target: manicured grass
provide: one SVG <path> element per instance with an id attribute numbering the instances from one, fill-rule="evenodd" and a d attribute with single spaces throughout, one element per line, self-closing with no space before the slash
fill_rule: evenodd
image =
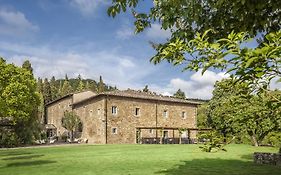
<path id="1" fill-rule="evenodd" d="M 186 174 L 191 175 L 241 175 L 264 175 L 268 174 L 275 175 L 280 175 L 281 167 L 266 165 L 257 165 L 252 162 L 252 153 L 256 151 L 277 152 L 277 148 L 261 147 L 257 148 L 246 145 L 227 145 L 228 152 L 208 153 L 201 152 L 197 145 L 72 145 L 70 146 L 43 147 L 39 148 L 25 148 L 5 150 L 0 150 L 0 175 L 89 175 L 98 174 L 96 175 L 108 174 L 116 175 L 120 174 L 124 175 L 135 174 L 146 175 L 153 174 L 182 175 Z"/>

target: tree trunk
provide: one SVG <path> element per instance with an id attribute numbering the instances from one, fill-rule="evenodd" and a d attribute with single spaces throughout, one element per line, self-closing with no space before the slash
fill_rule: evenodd
<path id="1" fill-rule="evenodd" d="M 257 146 L 255 147 L 259 146 L 258 142 L 255 136 L 256 135 L 251 135 L 251 139 L 253 144 L 255 145 L 253 146 Z"/>
<path id="2" fill-rule="evenodd" d="M 74 136 L 73 135 L 74 131 L 72 129 L 71 131 L 71 142 L 75 141 L 74 140 Z"/>

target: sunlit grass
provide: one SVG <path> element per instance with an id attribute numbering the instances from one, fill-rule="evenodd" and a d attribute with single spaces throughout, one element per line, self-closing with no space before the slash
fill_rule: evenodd
<path id="1" fill-rule="evenodd" d="M 277 148 L 263 147 L 256 148 L 248 145 L 231 145 L 227 146 L 227 152 L 209 153 L 201 152 L 197 145 L 71 145 L 69 146 L 64 146 L 33 148 L 25 148 L 6 150 L 0 150 L 0 175 L 68 175 L 117 174 L 140 174 L 144 175 L 151 174 L 172 174 L 209 175 L 226 174 L 230 175 L 243 174 L 243 175 L 258 174 L 262 175 L 266 174 L 279 175 L 281 171 L 280 167 L 265 165 L 257 165 L 252 162 L 252 153 L 257 151 L 264 152 L 277 152 Z"/>

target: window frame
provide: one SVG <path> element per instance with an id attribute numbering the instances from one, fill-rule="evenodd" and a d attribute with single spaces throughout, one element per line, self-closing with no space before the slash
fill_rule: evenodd
<path id="1" fill-rule="evenodd" d="M 115 135 L 118 133 L 117 127 L 112 127 L 111 129 L 111 133 Z M 115 133 L 114 131 L 115 129 Z"/>
<path id="2" fill-rule="evenodd" d="M 118 110 L 117 106 L 112 106 L 111 111 L 112 115 L 117 115 L 118 111 Z"/>

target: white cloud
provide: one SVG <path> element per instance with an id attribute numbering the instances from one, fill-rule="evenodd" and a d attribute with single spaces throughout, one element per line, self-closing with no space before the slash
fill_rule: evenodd
<path id="1" fill-rule="evenodd" d="M 273 79 L 272 80 L 270 83 L 270 89 L 274 90 L 275 89 L 280 89 L 281 91 L 281 82 L 278 82 L 278 78 L 279 80 L 281 77 L 277 77 Z"/>
<path id="2" fill-rule="evenodd" d="M 70 0 L 70 5 L 74 7 L 75 8 L 76 8 L 85 16 L 89 16 L 93 14 L 98 8 L 101 5 L 106 4 L 109 2 L 106 0 Z"/>
<path id="3" fill-rule="evenodd" d="M 185 92 L 185 93 L 188 98 L 192 98 L 209 99 L 212 97 L 212 90 L 213 92 L 215 82 L 221 80 L 221 79 L 229 77 L 229 74 L 222 73 L 222 72 L 218 73 L 211 71 L 206 71 L 203 75 L 201 74 L 202 70 L 199 71 L 191 75 L 190 80 L 184 80 L 180 78 L 175 78 L 170 80 L 170 83 L 165 87 L 163 88 L 156 86 L 152 88 L 159 93 L 161 93 L 167 95 L 171 95 L 175 93 L 178 89 L 180 89 Z"/>
<path id="4" fill-rule="evenodd" d="M 39 28 L 38 26 L 33 24 L 26 18 L 24 14 L 18 11 L 13 11 L 1 8 L 0 9 L 0 34 L 5 35 L 17 35 L 17 36 L 25 34 L 29 32 L 35 32 L 39 30 Z"/>
<path id="5" fill-rule="evenodd" d="M 156 39 L 166 39 L 170 37 L 171 36 L 171 32 L 168 30 L 161 29 L 161 25 L 159 24 L 151 24 L 151 28 L 148 28 L 146 32 L 146 34 L 149 38 Z"/>
<path id="6" fill-rule="evenodd" d="M 118 31 L 117 29 L 116 36 L 117 38 L 122 39 L 128 39 L 134 36 L 134 32 L 133 28 L 128 25 L 123 25 Z"/>
<path id="7" fill-rule="evenodd" d="M 99 75 L 102 75 L 105 82 L 112 85 L 117 85 L 117 87 L 122 89 L 133 88 L 137 89 L 142 86 L 138 83 L 156 69 L 146 60 L 138 59 L 133 57 L 121 54 L 112 50 L 106 50 L 88 53 L 83 53 L 75 51 L 59 51 L 48 46 L 40 47 L 3 42 L 0 42 L 0 54 L 6 58 L 8 62 L 13 63 L 20 66 L 26 58 L 31 61 L 35 76 L 44 77 L 49 77 L 54 76 L 57 78 L 63 78 L 67 73 L 69 77 L 77 77 L 79 73 L 84 78 L 91 78 L 98 80 Z M 143 68 L 143 67 L 145 67 L 145 72 Z"/>

